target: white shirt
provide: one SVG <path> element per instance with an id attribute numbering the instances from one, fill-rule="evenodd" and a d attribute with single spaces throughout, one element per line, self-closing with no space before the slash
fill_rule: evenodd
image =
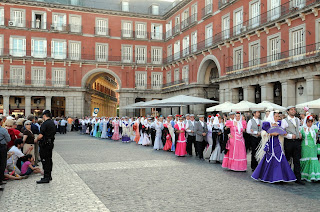
<path id="1" fill-rule="evenodd" d="M 201 123 L 202 127 L 204 127 L 204 122 L 200 121 L 199 122 Z"/>
<path id="2" fill-rule="evenodd" d="M 63 126 L 66 126 L 67 122 L 66 120 L 61 120 L 61 124 L 59 125 Z"/>
<path id="3" fill-rule="evenodd" d="M 286 120 L 287 119 L 283 119 L 281 122 L 281 127 L 284 129 L 288 128 L 289 125 L 288 124 Z M 292 123 L 296 128 L 296 117 L 290 118 L 292 117 L 288 116 L 288 120 L 292 122 Z M 292 139 L 293 134 L 289 134 L 288 132 L 287 136 L 284 136 L 288 139 Z M 298 119 L 298 124 L 300 124 L 300 122 Z"/>
<path id="4" fill-rule="evenodd" d="M 247 126 L 246 130 L 248 134 L 254 134 L 254 135 L 258 134 L 258 131 L 255 131 L 251 132 L 252 122 L 252 120 L 250 119 L 247 124 Z M 261 124 L 259 122 L 259 119 L 256 119 L 254 116 L 253 119 L 257 124 L 257 125 Z"/>
<path id="5" fill-rule="evenodd" d="M 17 146 L 12 146 L 9 151 L 10 152 L 14 153 L 13 154 L 7 161 L 7 163 L 8 165 L 13 163 L 12 161 L 12 157 L 15 165 L 16 165 L 18 158 L 20 158 L 24 156 L 24 155 L 21 150 L 16 147 Z"/>
<path id="6" fill-rule="evenodd" d="M 189 121 L 190 121 L 193 126 L 194 126 L 195 121 L 194 120 L 192 121 L 190 120 L 186 123 L 186 130 L 187 128 L 186 132 L 190 132 L 192 131 L 188 129 L 189 127 Z"/>

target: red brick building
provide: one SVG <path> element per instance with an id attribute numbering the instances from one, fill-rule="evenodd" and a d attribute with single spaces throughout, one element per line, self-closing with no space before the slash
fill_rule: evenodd
<path id="1" fill-rule="evenodd" d="M 144 5 L 138 0 L 120 2 L 105 9 L 98 9 L 86 4 L 91 1 L 65 1 L 65 4 L 57 4 L 46 1 L 20 1 L 9 0 L 0 2 L 0 47 L 1 51 L 0 70 L 0 109 L 12 112 L 35 113 L 45 108 L 52 109 L 55 116 L 60 115 L 82 116 L 91 114 L 93 107 L 104 108 L 105 115 L 115 115 L 118 100 L 121 114 L 133 115 L 135 111 L 122 109 L 127 105 L 135 102 L 167 97 L 179 94 L 190 94 L 217 100 L 237 102 L 243 100 L 257 102 L 268 100 L 285 106 L 320 98 L 320 88 L 319 49 L 320 35 L 319 0 L 254 0 L 250 1 L 228 0 L 186 0 L 175 2 L 175 6 L 164 9 L 162 3 Z M 189 106 L 190 112 L 203 112 L 204 106 Z M 167 109 L 161 109 L 163 114 L 172 113 Z M 143 6 L 149 9 L 143 14 Z"/>

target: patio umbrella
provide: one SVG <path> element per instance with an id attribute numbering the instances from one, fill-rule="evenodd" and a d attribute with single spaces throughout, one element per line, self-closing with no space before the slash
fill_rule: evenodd
<path id="1" fill-rule="evenodd" d="M 231 110 L 231 106 L 235 105 L 234 104 L 230 102 L 226 101 L 228 102 L 225 102 L 221 104 L 211 107 L 206 109 L 206 112 L 210 112 L 219 111 L 228 110 L 230 107 L 230 110 L 229 111 L 225 111 L 225 112 L 229 112 Z"/>
<path id="2" fill-rule="evenodd" d="M 296 105 L 297 108 L 301 108 L 308 107 L 311 109 L 320 109 L 320 99 L 317 99 L 315 100 L 303 103 Z"/>
<path id="3" fill-rule="evenodd" d="M 142 102 L 133 103 L 135 104 L 128 105 L 122 108 L 125 109 L 134 109 L 139 107 L 140 106 L 146 102 L 140 101 Z"/>
<path id="4" fill-rule="evenodd" d="M 265 107 L 265 109 L 275 110 L 284 111 L 286 110 L 286 108 L 281 106 L 274 103 L 272 103 L 268 101 L 264 101 L 260 103 L 257 105 Z"/>
<path id="5" fill-rule="evenodd" d="M 180 105 L 174 104 L 170 104 L 162 105 L 158 103 L 161 103 L 162 100 L 152 100 L 150 101 L 144 102 L 144 103 L 136 107 L 143 108 L 165 108 L 176 107 L 180 107 Z"/>
<path id="6" fill-rule="evenodd" d="M 257 104 L 247 101 L 242 101 L 238 103 L 233 105 L 231 108 L 232 111 L 238 111 L 242 112 L 254 110 L 264 110 L 265 108 L 264 106 L 260 106 Z"/>

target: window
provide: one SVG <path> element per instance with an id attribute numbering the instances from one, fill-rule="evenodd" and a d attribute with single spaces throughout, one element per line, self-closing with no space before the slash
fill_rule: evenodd
<path id="1" fill-rule="evenodd" d="M 20 57 L 26 56 L 26 41 L 25 37 L 10 37 L 10 55 Z"/>
<path id="2" fill-rule="evenodd" d="M 46 29 L 47 27 L 47 16 L 46 12 L 40 11 L 32 11 L 32 20 L 31 27 L 34 29 Z"/>
<path id="3" fill-rule="evenodd" d="M 25 83 L 24 78 L 25 80 L 25 67 L 23 66 L 11 66 L 10 69 L 10 83 L 12 83 L 16 85 L 24 85 Z"/>
<path id="4" fill-rule="evenodd" d="M 162 40 L 162 25 L 160 24 L 151 24 L 151 39 L 158 40 Z"/>
<path id="5" fill-rule="evenodd" d="M 171 62 L 172 60 L 172 45 L 169 45 L 167 48 L 167 62 Z"/>
<path id="6" fill-rule="evenodd" d="M 166 81 L 167 85 L 169 83 L 171 83 L 172 79 L 171 70 L 167 72 Z"/>
<path id="7" fill-rule="evenodd" d="M 196 31 L 192 33 L 191 36 L 191 49 L 192 53 L 196 52 L 197 50 L 197 31 Z"/>
<path id="8" fill-rule="evenodd" d="M 0 7 L 0 26 L 3 26 L 4 24 L 4 19 L 5 21 L 4 16 L 4 8 L 2 7 Z"/>
<path id="9" fill-rule="evenodd" d="M 47 42 L 45 38 L 32 38 L 31 41 L 31 56 L 37 58 L 43 58 L 47 57 Z"/>
<path id="10" fill-rule="evenodd" d="M 280 34 L 279 33 L 268 37 L 267 44 L 268 42 L 268 62 L 275 61 L 277 61 L 277 62 L 270 63 L 270 65 L 275 65 L 279 62 L 277 60 L 281 59 L 280 58 L 280 54 L 281 42 Z"/>
<path id="11" fill-rule="evenodd" d="M 81 16 L 77 15 L 70 15 L 69 19 L 70 31 L 76 33 L 81 33 L 82 31 Z"/>
<path id="12" fill-rule="evenodd" d="M 51 43 L 51 57 L 55 59 L 66 59 L 66 41 L 62 40 L 52 40 Z"/>
<path id="13" fill-rule="evenodd" d="M 228 39 L 230 36 L 230 18 L 229 13 L 228 15 L 223 17 L 222 22 L 222 33 L 223 39 Z"/>
<path id="14" fill-rule="evenodd" d="M 135 34 L 136 32 L 136 38 L 141 39 L 146 39 L 147 37 L 146 23 L 136 23 L 136 27 L 135 30 L 136 28 Z"/>
<path id="15" fill-rule="evenodd" d="M 32 67 L 31 75 L 32 81 L 32 85 L 40 86 L 44 86 L 45 85 L 46 77 L 46 71 L 44 67 Z"/>
<path id="16" fill-rule="evenodd" d="M 174 60 L 176 60 L 180 58 L 180 41 L 176 41 L 174 44 Z"/>
<path id="17" fill-rule="evenodd" d="M 281 13 L 281 0 L 269 0 L 268 3 L 269 3 L 268 6 L 269 7 L 268 10 L 268 14 L 269 20 L 274 20 L 280 17 Z"/>
<path id="18" fill-rule="evenodd" d="M 147 47 L 145 46 L 135 46 L 135 49 L 136 63 L 140 64 L 144 64 L 146 63 Z"/>
<path id="19" fill-rule="evenodd" d="M 179 81 L 180 77 L 179 74 L 180 76 L 179 69 L 175 69 L 174 72 L 174 80 L 175 82 Z"/>
<path id="20" fill-rule="evenodd" d="M 69 41 L 69 45 L 68 49 L 69 53 L 69 58 L 72 60 L 80 60 L 81 58 L 81 42 L 79 41 Z"/>
<path id="21" fill-rule="evenodd" d="M 127 63 L 131 63 L 132 61 L 132 46 L 128 46 L 124 45 L 122 47 L 122 62 Z"/>
<path id="22" fill-rule="evenodd" d="M 176 33 L 180 32 L 180 16 L 179 15 L 175 17 L 175 28 L 174 33 Z"/>
<path id="23" fill-rule="evenodd" d="M 182 80 L 186 83 L 190 82 L 189 81 L 189 66 L 184 66 L 182 69 Z"/>
<path id="24" fill-rule="evenodd" d="M 99 62 L 107 62 L 108 60 L 108 44 L 102 43 L 97 43 L 96 46 L 96 60 Z"/>
<path id="25" fill-rule="evenodd" d="M 300 9 L 304 7 L 305 5 L 305 0 L 294 0 L 292 1 L 291 2 L 292 5 L 290 6 L 294 9 Z"/>
<path id="26" fill-rule="evenodd" d="M 0 66 L 0 86 L 3 82 L 3 66 Z"/>
<path id="27" fill-rule="evenodd" d="M 129 22 L 126 21 L 122 22 L 122 37 L 127 38 L 131 38 L 132 36 L 132 22 Z"/>
<path id="28" fill-rule="evenodd" d="M 249 66 L 255 66 L 259 64 L 260 62 L 260 41 L 256 41 L 249 44 Z"/>
<path id="29" fill-rule="evenodd" d="M 189 36 L 187 36 L 183 38 L 183 56 L 185 56 L 189 54 Z"/>
<path id="30" fill-rule="evenodd" d="M 172 21 L 169 21 L 166 25 L 166 38 L 168 38 L 172 36 Z"/>
<path id="31" fill-rule="evenodd" d="M 238 9 L 234 12 L 234 27 L 235 27 L 234 31 L 234 35 L 237 35 L 244 31 L 245 31 L 242 24 L 243 20 L 243 12 L 242 7 Z"/>
<path id="32" fill-rule="evenodd" d="M 290 29 L 290 33 L 291 37 L 290 42 L 291 48 L 291 52 L 290 56 L 294 56 L 293 59 L 294 60 L 299 60 L 303 58 L 305 56 L 303 55 L 305 52 L 305 38 L 304 31 L 305 33 L 304 27 L 299 26 L 292 29 Z"/>
<path id="33" fill-rule="evenodd" d="M 58 31 L 66 31 L 67 27 L 66 29 L 66 14 L 61 14 L 53 13 L 53 19 L 52 17 L 53 22 L 52 20 L 51 30 Z"/>
<path id="34" fill-rule="evenodd" d="M 151 51 L 152 56 L 151 54 L 152 60 L 152 64 L 161 64 L 162 62 L 162 48 L 160 47 L 151 47 L 152 53 Z"/>
<path id="35" fill-rule="evenodd" d="M 189 15 L 189 9 L 185 10 L 181 15 L 181 17 L 182 21 L 181 19 L 182 27 L 181 25 L 182 29 L 187 27 L 189 24 L 189 19 L 188 21 Z"/>
<path id="36" fill-rule="evenodd" d="M 250 21 L 250 27 L 253 28 L 259 26 L 260 22 L 260 3 L 259 1 L 255 1 L 250 4 L 250 13 L 251 11 L 250 16 L 251 14 Z"/>
<path id="37" fill-rule="evenodd" d="M 213 36 L 212 25 L 211 23 L 210 25 L 206 26 L 205 33 L 205 46 L 207 47 L 212 45 Z"/>
<path id="38" fill-rule="evenodd" d="M 136 71 L 135 74 L 135 84 L 137 89 L 145 89 L 147 84 L 147 73 L 145 72 L 140 71 Z"/>
<path id="39" fill-rule="evenodd" d="M 71 5 L 81 6 L 80 5 L 82 4 L 80 4 L 80 0 L 70 0 Z"/>
<path id="40" fill-rule="evenodd" d="M 127 1 L 122 1 L 121 3 L 121 7 L 122 11 L 127 12 L 129 12 L 129 2 Z"/>
<path id="41" fill-rule="evenodd" d="M 9 23 L 9 26 L 18 27 L 25 27 L 25 10 L 21 9 L 15 9 L 11 8 L 10 12 L 12 13 L 10 15 L 11 19 L 11 23 Z"/>
<path id="42" fill-rule="evenodd" d="M 205 6 L 204 11 L 205 15 L 206 15 L 212 12 L 212 0 L 205 0 Z"/>
<path id="43" fill-rule="evenodd" d="M 108 26 L 108 19 L 100 18 L 96 18 L 96 24 L 95 31 L 96 35 L 102 35 L 106 36 L 109 35 Z"/>
<path id="44" fill-rule="evenodd" d="M 159 5 L 152 5 L 151 8 L 151 14 L 154 15 L 159 15 L 160 13 L 159 9 Z"/>
<path id="45" fill-rule="evenodd" d="M 3 35 L 0 35 L 0 55 L 3 55 L 4 43 Z"/>
<path id="46" fill-rule="evenodd" d="M 243 50 L 242 45 L 241 47 L 235 48 L 233 51 L 233 60 L 234 60 L 233 62 L 234 66 L 233 66 L 235 70 L 241 69 L 242 68 L 243 58 Z"/>
<path id="47" fill-rule="evenodd" d="M 152 89 L 160 89 L 162 86 L 162 73 L 151 73 L 151 83 Z"/>
<path id="48" fill-rule="evenodd" d="M 191 23 L 198 21 L 197 20 L 197 4 L 193 4 L 191 7 Z"/>
<path id="49" fill-rule="evenodd" d="M 52 85 L 57 87 L 61 87 L 66 85 L 66 70 L 62 68 L 56 68 L 52 69 Z"/>

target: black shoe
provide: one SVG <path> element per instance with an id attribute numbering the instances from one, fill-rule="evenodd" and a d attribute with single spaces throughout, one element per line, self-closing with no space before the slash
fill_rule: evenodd
<path id="1" fill-rule="evenodd" d="M 4 189 L 5 188 L 0 186 L 0 191 L 3 191 Z"/>
<path id="2" fill-rule="evenodd" d="M 46 178 L 42 178 L 40 181 L 36 181 L 37 185 L 38 184 L 50 183 L 50 179 Z"/>
<path id="3" fill-rule="evenodd" d="M 0 181 L 0 185 L 4 185 L 8 183 L 6 181 L 2 181 L 1 183 Z"/>
<path id="4" fill-rule="evenodd" d="M 52 181 L 52 177 L 50 177 L 49 180 Z M 45 179 L 47 178 L 41 178 L 41 180 Z"/>
<path id="5" fill-rule="evenodd" d="M 296 180 L 298 181 L 295 181 L 295 183 L 301 185 L 305 185 L 305 183 L 300 180 Z"/>

